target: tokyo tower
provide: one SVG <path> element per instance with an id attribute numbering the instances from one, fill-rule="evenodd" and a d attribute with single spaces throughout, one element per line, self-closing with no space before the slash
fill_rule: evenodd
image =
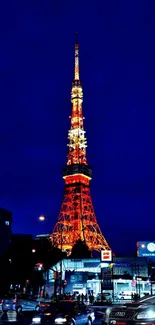
<path id="1" fill-rule="evenodd" d="M 83 96 L 83 91 L 79 71 L 79 46 L 76 33 L 75 54 L 75 58 L 74 79 L 72 83 L 71 96 L 72 110 L 70 118 L 71 119 L 70 128 L 68 132 L 68 155 L 67 164 L 63 171 L 63 178 L 65 182 L 64 195 L 59 215 L 51 236 L 51 241 L 64 251 L 65 251 L 69 254 L 77 240 L 80 239 L 85 242 L 91 251 L 99 251 L 102 249 L 110 249 L 110 248 L 101 231 L 96 218 L 92 202 L 90 191 L 89 183 L 92 177 L 92 171 L 87 162 L 86 152 L 87 142 L 84 126 L 84 119 L 82 110 Z"/>

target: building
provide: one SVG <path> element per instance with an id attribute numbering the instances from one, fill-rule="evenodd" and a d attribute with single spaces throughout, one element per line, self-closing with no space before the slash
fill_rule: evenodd
<path id="1" fill-rule="evenodd" d="M 32 271 L 32 267 L 33 263 L 32 256 L 33 238 L 32 235 L 26 234 L 13 234 L 12 237 L 11 241 L 10 254 L 10 283 L 14 287 L 19 284 L 20 288 L 24 287 L 26 280 L 28 280 L 30 276 Z"/>
<path id="2" fill-rule="evenodd" d="M 102 271 L 103 266 L 99 258 L 94 259 L 76 259 L 78 260 L 67 259 L 63 260 L 62 265 L 59 263 L 53 267 L 53 270 L 50 270 L 49 278 L 49 282 L 47 284 L 47 290 L 51 296 L 54 292 L 55 278 L 55 272 L 61 273 L 61 266 L 62 268 L 62 279 L 64 284 L 64 291 L 72 293 L 77 292 L 80 294 L 92 294 L 96 297 L 102 291 L 102 287 L 105 283 L 106 279 L 104 279 Z M 113 262 L 109 264 L 109 270 L 112 269 L 112 276 L 111 280 L 113 284 L 112 290 L 104 289 L 103 292 L 109 293 L 114 296 L 118 295 L 122 292 L 138 293 L 140 296 L 146 293 L 151 293 L 151 289 L 148 270 L 148 259 L 141 257 L 113 257 Z M 107 269 L 107 263 L 104 263 L 105 269 Z M 59 290 L 59 283 L 58 285 L 58 292 Z M 155 294 L 155 288 L 154 291 Z"/>
<path id="3" fill-rule="evenodd" d="M 50 238 L 50 234 L 38 234 L 40 235 L 36 235 L 35 240 L 36 241 L 41 241 L 48 240 Z"/>
<path id="4" fill-rule="evenodd" d="M 35 270 L 42 271 L 44 267 L 44 264 L 50 263 L 50 260 L 49 251 L 51 247 L 51 244 L 49 238 L 50 238 L 50 234 L 39 234 L 41 235 L 37 235 L 34 240 L 33 243 L 32 253 L 34 254 L 35 259 L 34 259 L 36 264 L 35 265 Z"/>
<path id="5" fill-rule="evenodd" d="M 2 208 L 0 208 L 0 256 L 4 254 L 7 250 L 11 242 L 12 228 L 12 213 L 6 209 Z"/>
<path id="6" fill-rule="evenodd" d="M 51 241 L 55 244 L 69 255 L 75 243 L 80 239 L 86 243 L 90 251 L 100 252 L 103 249 L 111 249 L 102 233 L 97 221 L 92 201 L 89 184 L 92 177 L 92 170 L 88 164 L 86 153 L 87 141 L 84 126 L 84 119 L 82 110 L 83 96 L 83 90 L 79 70 L 79 45 L 76 37 L 75 50 L 75 56 L 74 79 L 72 83 L 71 97 L 72 109 L 70 118 L 71 122 L 70 130 L 68 132 L 68 137 L 69 141 L 68 146 L 68 157 L 66 166 L 63 170 L 63 178 L 65 182 L 64 195 L 59 215 L 55 226 L 51 235 Z"/>
<path id="7" fill-rule="evenodd" d="M 17 250 L 23 252 L 28 250 L 29 252 L 31 249 L 33 240 L 33 236 L 30 234 L 12 234 L 12 238 L 11 243 L 12 241 L 12 246 Z"/>
<path id="8" fill-rule="evenodd" d="M 146 292 L 150 293 L 149 276 L 149 262 L 147 258 L 143 257 L 114 257 L 113 260 L 114 265 L 113 270 L 113 275 L 114 289 L 115 293 L 118 293 L 122 291 L 130 291 L 135 292 L 139 294 L 145 292 Z"/>

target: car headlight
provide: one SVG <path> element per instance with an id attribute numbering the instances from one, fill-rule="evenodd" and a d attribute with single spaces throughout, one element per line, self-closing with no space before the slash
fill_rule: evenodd
<path id="1" fill-rule="evenodd" d="M 141 312 L 137 315 L 137 319 L 150 319 L 155 318 L 155 311 L 153 310 L 148 310 Z"/>
<path id="2" fill-rule="evenodd" d="M 55 323 L 60 324 L 68 322 L 67 321 L 67 319 L 65 318 L 59 317 L 55 319 Z"/>
<path id="3" fill-rule="evenodd" d="M 33 318 L 32 319 L 32 323 L 36 323 L 36 324 L 41 322 L 41 317 L 35 317 Z"/>

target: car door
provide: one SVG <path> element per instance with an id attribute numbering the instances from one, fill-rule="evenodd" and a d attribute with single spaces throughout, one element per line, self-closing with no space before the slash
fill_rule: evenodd
<path id="1" fill-rule="evenodd" d="M 89 313 L 88 310 L 87 306 L 82 302 L 80 302 L 79 306 L 80 304 L 80 308 L 82 316 L 82 324 L 86 324 L 87 322 Z"/>
<path id="2" fill-rule="evenodd" d="M 35 299 L 31 298 L 29 300 L 29 306 L 31 310 L 35 310 L 37 303 L 37 301 Z"/>
<path id="3" fill-rule="evenodd" d="M 23 296 L 21 299 L 21 304 L 23 312 L 24 311 L 29 310 L 28 301 L 28 300 L 27 296 Z"/>
<path id="4" fill-rule="evenodd" d="M 29 297 L 28 295 L 23 295 L 21 298 L 21 303 L 22 309 L 23 311 L 30 310 L 30 306 Z"/>

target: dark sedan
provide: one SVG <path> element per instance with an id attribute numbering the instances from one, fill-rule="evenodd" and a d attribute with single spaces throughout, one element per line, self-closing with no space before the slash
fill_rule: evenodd
<path id="1" fill-rule="evenodd" d="M 102 321 L 102 325 L 139 325 L 144 324 L 142 325 L 149 324 L 155 324 L 155 296 L 146 296 L 148 297 L 143 297 L 143 298 L 134 303 L 127 303 L 123 305 L 120 306 L 110 307 L 106 309 L 105 315 Z"/>
<path id="2" fill-rule="evenodd" d="M 84 304 L 85 303 L 69 300 L 62 300 L 64 301 L 57 302 L 52 304 L 46 309 L 41 313 L 33 317 L 32 322 L 32 324 L 42 324 L 49 323 L 57 325 L 59 324 L 80 325 L 84 324 L 83 325 L 87 324 L 88 325 L 92 325 L 92 324 L 95 319 L 94 312 Z"/>

